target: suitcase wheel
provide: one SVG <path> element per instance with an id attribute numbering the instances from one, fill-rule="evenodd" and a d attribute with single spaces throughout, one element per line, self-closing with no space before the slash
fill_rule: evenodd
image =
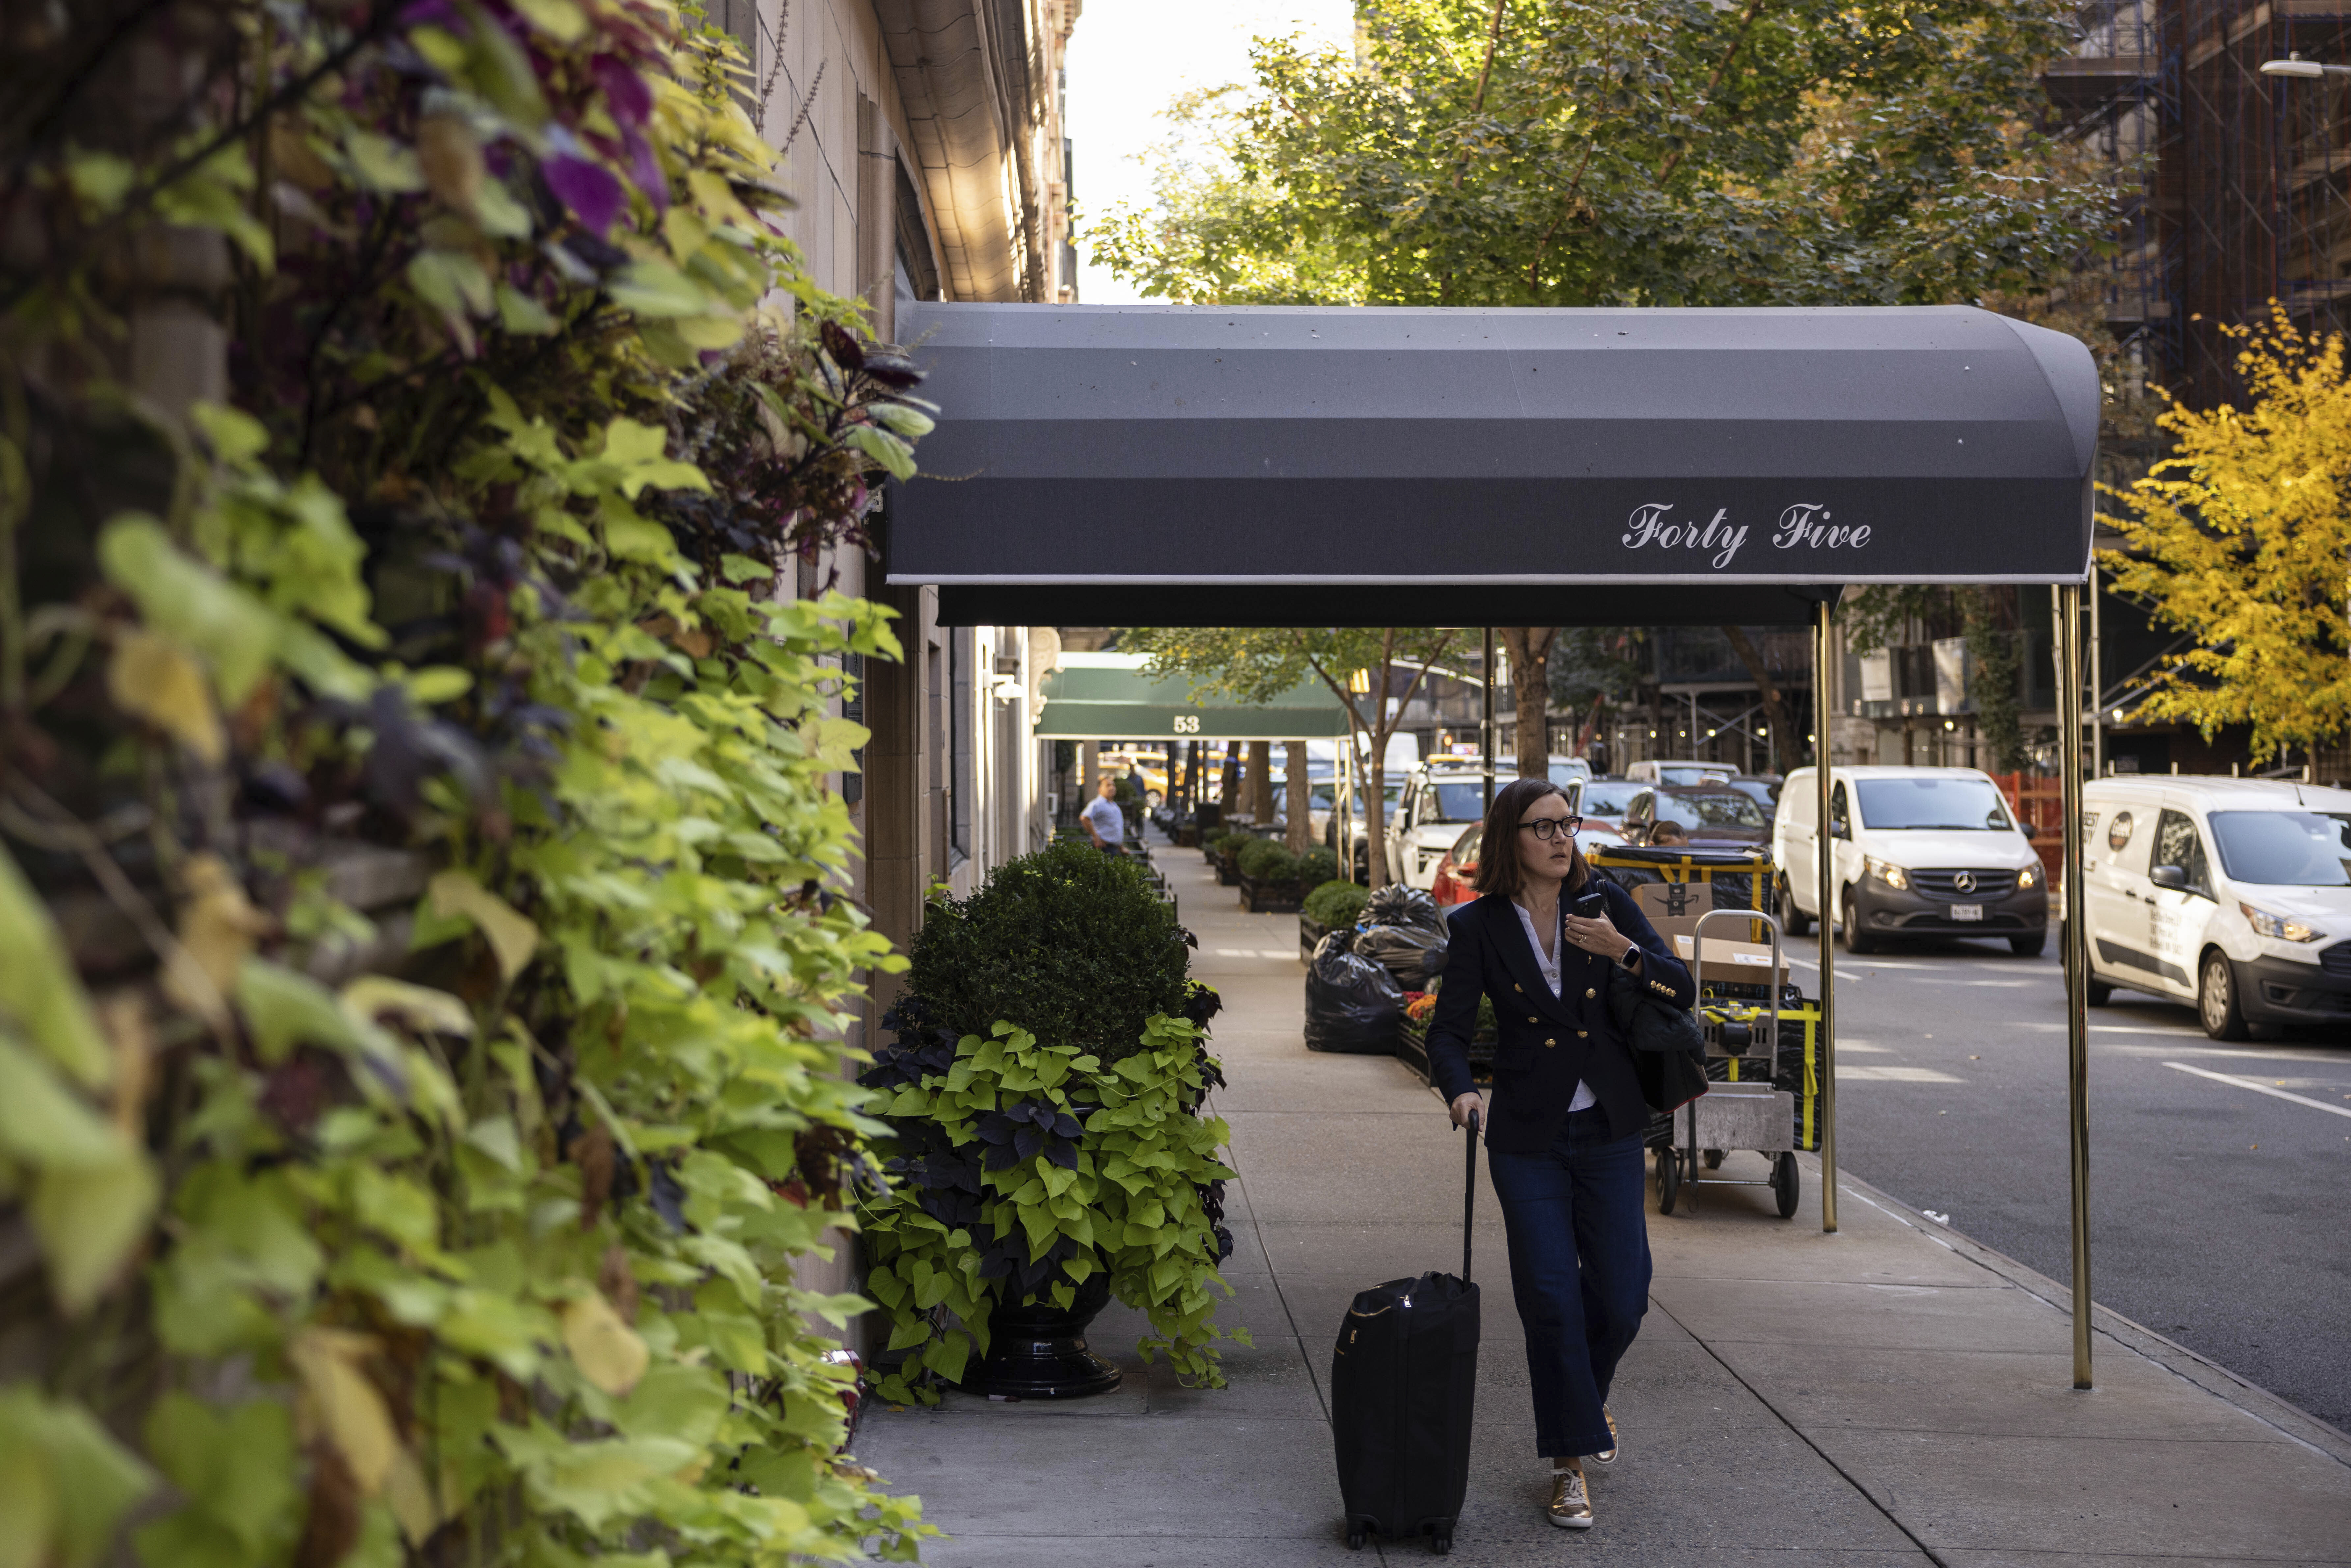
<path id="1" fill-rule="evenodd" d="M 1449 1531 L 1440 1531 L 1435 1533 L 1432 1542 L 1434 1551 L 1437 1555 L 1449 1554 L 1452 1547 L 1452 1537 Z"/>
<path id="2" fill-rule="evenodd" d="M 1364 1546 L 1367 1538 L 1365 1531 L 1360 1527 L 1350 1526 L 1346 1535 L 1346 1544 L 1350 1550 L 1360 1551 Z"/>

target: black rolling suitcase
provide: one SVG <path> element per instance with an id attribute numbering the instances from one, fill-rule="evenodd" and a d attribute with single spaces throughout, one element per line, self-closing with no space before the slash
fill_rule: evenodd
<path id="1" fill-rule="evenodd" d="M 1479 1323 L 1479 1291 L 1468 1280 L 1478 1129 L 1474 1116 L 1469 1126 L 1463 1269 L 1460 1278 L 1436 1272 L 1384 1283 L 1357 1293 L 1340 1332 L 1332 1368 L 1332 1416 L 1348 1546 L 1360 1549 L 1371 1531 L 1392 1542 L 1426 1531 L 1437 1553 L 1448 1552 L 1467 1489 Z"/>

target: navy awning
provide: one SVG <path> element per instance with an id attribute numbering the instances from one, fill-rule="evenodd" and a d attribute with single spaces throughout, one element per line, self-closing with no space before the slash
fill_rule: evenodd
<path id="1" fill-rule="evenodd" d="M 899 319 L 943 416 L 920 449 L 924 476 L 893 489 L 887 529 L 888 580 L 940 585 L 943 621 L 1017 624 L 1239 624 L 1801 623 L 1837 583 L 2081 581 L 2086 575 L 2100 390 L 2091 356 L 2076 340 L 1971 308 L 1552 310 L 919 304 Z"/>

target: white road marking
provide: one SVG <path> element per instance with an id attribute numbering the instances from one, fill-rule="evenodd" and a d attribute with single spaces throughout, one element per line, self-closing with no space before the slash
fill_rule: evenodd
<path id="1" fill-rule="evenodd" d="M 2351 1108 L 2335 1105 L 2238 1077 L 2216 1072 L 2179 1062 L 2167 1061 L 2162 1064 L 2177 1071 L 2254 1092 L 2351 1119 Z"/>
<path id="2" fill-rule="evenodd" d="M 1838 1067 L 1837 1073 L 1838 1080 L 1892 1081 L 1913 1082 L 1961 1083 L 1965 1080 L 1932 1069 L 1888 1065 L 1854 1065 Z"/>

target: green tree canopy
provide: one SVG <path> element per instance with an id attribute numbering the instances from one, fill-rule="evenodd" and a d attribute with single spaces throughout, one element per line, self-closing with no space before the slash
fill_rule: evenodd
<path id="1" fill-rule="evenodd" d="M 1122 632 L 1121 647 L 1152 655 L 1148 670 L 1155 677 L 1181 674 L 1188 678 L 1196 695 L 1219 695 L 1245 703 L 1266 703 L 1311 675 L 1363 716 L 1364 732 L 1351 727 L 1348 738 L 1354 779 L 1368 782 L 1361 793 L 1367 811 L 1376 813 L 1385 798 L 1385 747 L 1431 664 L 1464 636 L 1454 629 L 1399 628 L 1199 629 L 1137 628 Z M 1382 821 L 1366 820 L 1369 885 L 1377 887 L 1388 879 Z M 1352 875 L 1352 859 L 1342 848 L 1340 873 Z M 1304 798 L 1301 792 L 1291 794 L 1293 810 Z"/>
<path id="2" fill-rule="evenodd" d="M 2047 284 L 2098 238 L 2109 221 L 2099 174 L 2032 129 L 2043 63 L 2068 45 L 2073 7 L 2057 0 L 1361 0 L 1355 51 L 1259 39 L 1253 83 L 1180 101 L 1176 119 L 1210 137 L 1214 157 L 1162 162 L 1156 211 L 1115 210 L 1092 232 L 1097 259 L 1151 296 L 1187 302 L 1654 306 L 1939 303 Z"/>

